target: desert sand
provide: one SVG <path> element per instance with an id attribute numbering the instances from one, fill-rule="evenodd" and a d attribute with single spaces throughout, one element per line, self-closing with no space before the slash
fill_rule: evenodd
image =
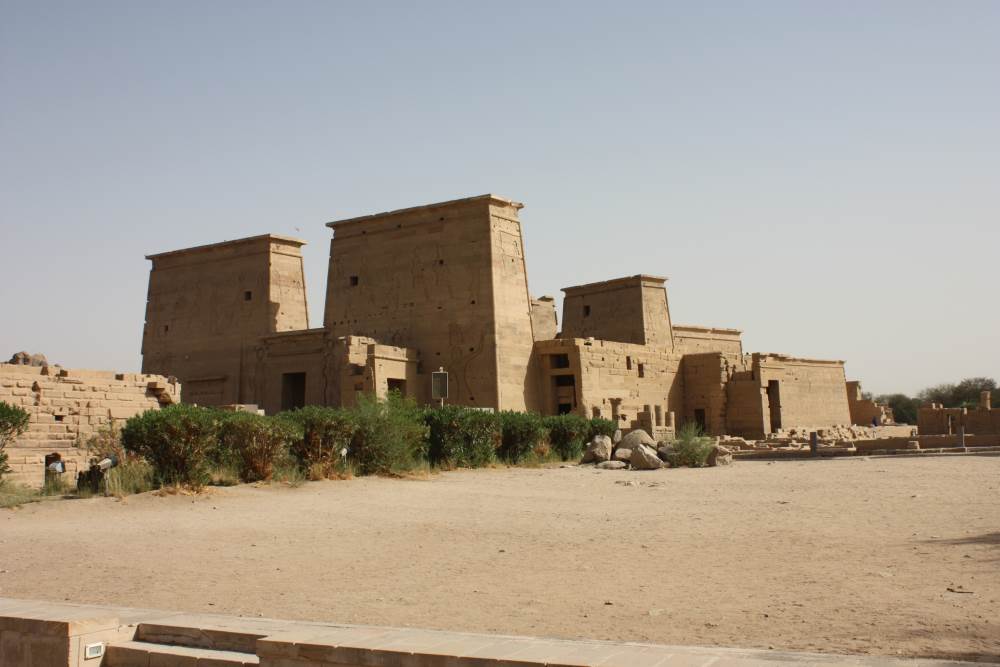
<path id="1" fill-rule="evenodd" d="M 0 512 L 0 596 L 310 620 L 548 636 L 989 660 L 1000 660 L 1000 457 L 969 456 L 784 462 L 739 462 L 728 468 L 627 472 L 584 468 L 496 469 L 440 473 L 424 479 L 364 479 L 310 483 L 294 488 L 275 485 L 230 487 L 196 495 L 155 495 L 46 502 Z"/>

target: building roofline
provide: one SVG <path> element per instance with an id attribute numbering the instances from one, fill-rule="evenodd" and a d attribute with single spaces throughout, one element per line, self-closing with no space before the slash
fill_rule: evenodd
<path id="1" fill-rule="evenodd" d="M 755 358 L 770 358 L 777 361 L 800 362 L 813 364 L 836 365 L 844 366 L 847 362 L 843 360 L 838 360 L 822 359 L 799 357 L 778 353 L 758 352 L 754 352 L 750 355 Z"/>
<path id="2" fill-rule="evenodd" d="M 144 256 L 147 260 L 151 260 L 171 256 L 181 255 L 196 252 L 208 251 L 220 248 L 247 243 L 255 242 L 264 240 L 277 241 L 292 245 L 299 247 L 306 245 L 306 241 L 293 237 L 274 234 L 264 234 L 254 236 L 202 245 L 186 248 L 158 253 Z"/>
<path id="3" fill-rule="evenodd" d="M 713 327 L 694 325 L 689 325 L 673 324 L 672 329 L 676 331 L 686 331 L 711 333 L 734 334 L 742 334 L 743 330 L 733 328 Z"/>
<path id="4" fill-rule="evenodd" d="M 492 201 L 519 209 L 523 208 L 524 204 L 495 194 L 488 193 L 486 194 L 415 206 L 360 216 L 327 222 L 325 226 L 335 229 L 341 226 L 363 222 L 385 217 L 449 206 L 455 204 L 478 201 Z"/>
<path id="5" fill-rule="evenodd" d="M 662 285 L 668 280 L 666 277 L 656 276 L 648 274 L 635 274 L 637 275 L 623 277 L 602 281 L 566 287 L 562 288 L 561 291 L 567 294 L 578 291 L 593 291 L 621 285 L 631 284 L 637 282 L 650 282 Z"/>

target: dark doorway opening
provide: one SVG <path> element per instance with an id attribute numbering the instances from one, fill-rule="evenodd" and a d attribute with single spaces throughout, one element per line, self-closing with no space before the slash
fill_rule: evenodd
<path id="1" fill-rule="evenodd" d="M 699 427 L 703 433 L 707 433 L 706 411 L 703 409 L 694 409 L 694 418 L 695 422 Z"/>
<path id="2" fill-rule="evenodd" d="M 569 403 L 559 403 L 557 407 L 557 414 L 561 415 L 566 414 L 570 414 L 572 411 L 572 405 Z"/>
<path id="3" fill-rule="evenodd" d="M 282 411 L 304 407 L 305 403 L 305 395 L 306 373 L 302 372 L 295 373 L 286 373 L 282 374 L 282 383 L 281 406 Z"/>
<path id="4" fill-rule="evenodd" d="M 768 380 L 767 392 L 769 407 L 771 430 L 773 432 L 780 430 L 782 428 L 781 415 L 780 392 L 779 380 Z"/>
<path id="5" fill-rule="evenodd" d="M 388 392 L 398 392 L 402 396 L 406 396 L 406 383 L 405 379 L 399 379 L 391 378 L 387 380 L 388 388 Z"/>

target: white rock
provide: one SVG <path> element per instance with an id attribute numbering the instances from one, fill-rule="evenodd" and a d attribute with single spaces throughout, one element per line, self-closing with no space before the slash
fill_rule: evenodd
<path id="1" fill-rule="evenodd" d="M 612 441 L 608 436 L 602 435 L 596 435 L 588 446 L 583 456 L 582 463 L 601 462 L 607 461 L 611 459 L 612 449 Z"/>
<path id="2" fill-rule="evenodd" d="M 641 429 L 635 429 L 623 437 L 618 446 L 627 449 L 631 450 L 640 445 L 647 445 L 655 449 L 657 443 L 648 433 Z"/>
<path id="3" fill-rule="evenodd" d="M 644 445 L 640 445 L 631 450 L 630 463 L 634 469 L 643 470 L 651 470 L 661 468 L 664 464 L 659 458 L 655 449 L 649 446 Z"/>

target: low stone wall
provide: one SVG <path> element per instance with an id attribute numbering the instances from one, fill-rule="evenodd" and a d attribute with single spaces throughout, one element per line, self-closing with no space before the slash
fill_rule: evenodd
<path id="1" fill-rule="evenodd" d="M 918 442 L 921 449 L 955 448 L 961 446 L 959 435 L 917 435 L 913 436 L 894 437 L 855 441 L 854 445 L 859 452 L 866 452 L 882 450 L 906 450 L 910 442 Z M 990 447 L 1000 446 L 1000 435 L 966 435 L 964 446 L 969 448 Z"/>
<path id="2" fill-rule="evenodd" d="M 39 487 L 44 483 L 44 459 L 47 454 L 59 453 L 66 465 L 66 480 L 74 481 L 78 470 L 86 466 L 88 455 L 83 445 L 87 439 L 112 422 L 121 422 L 136 414 L 180 401 L 180 386 L 175 379 L 162 376 L 108 371 L 65 369 L 50 366 L 36 367 L 0 363 L 0 400 L 22 408 L 30 414 L 29 430 L 6 448 L 12 472 L 4 477 L 5 481 Z"/>
<path id="3" fill-rule="evenodd" d="M 866 667 L 951 667 L 974 664 L 933 660 L 906 661 L 879 656 L 848 656 L 716 647 L 671 646 L 622 642 L 547 639 L 415 629 L 316 623 L 32 601 L 0 598 L 0 664 L 4 667 L 131 667 L 214 665 L 276 667 L 595 667 L 681 666 L 756 667 L 771 665 L 788 667 L 789 663 L 816 665 Z"/>

